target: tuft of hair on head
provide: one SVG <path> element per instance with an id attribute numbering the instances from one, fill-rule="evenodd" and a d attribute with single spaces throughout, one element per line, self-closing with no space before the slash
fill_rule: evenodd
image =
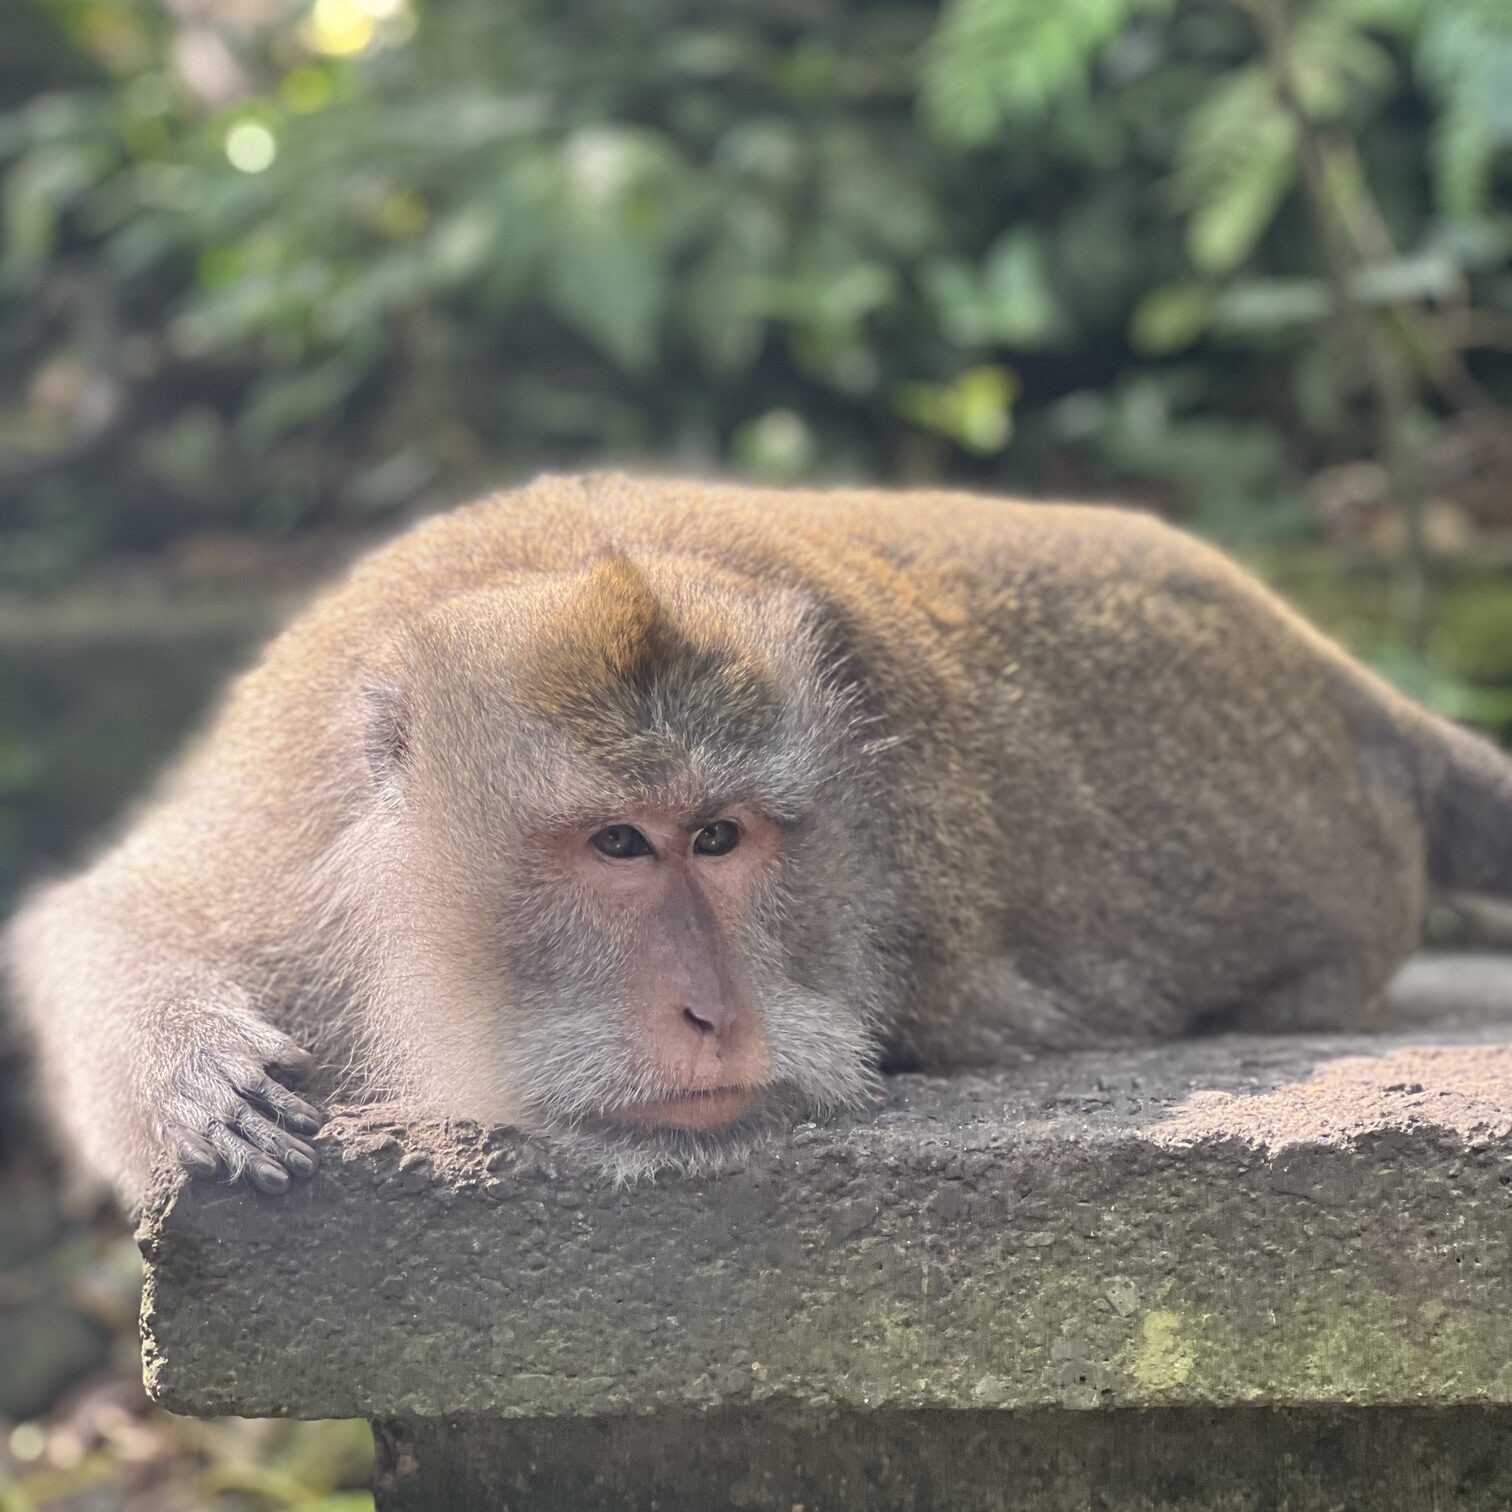
<path id="1" fill-rule="evenodd" d="M 677 639 L 644 572 L 620 552 L 607 552 L 595 559 L 538 629 L 530 649 L 531 682 L 545 710 L 559 718 L 578 713 L 585 701 L 605 696 L 618 686 L 642 677 L 657 664 L 671 660 Z"/>
<path id="2" fill-rule="evenodd" d="M 676 723 L 692 739 L 733 728 L 758 729 L 775 714 L 776 696 L 762 648 L 748 642 L 724 614 L 665 600 L 643 567 L 619 552 L 609 551 L 594 559 L 537 626 L 525 653 L 528 672 L 521 682 L 537 712 L 588 750 L 612 741 L 618 755 L 632 756 L 624 743 Z"/>
<path id="3" fill-rule="evenodd" d="M 607 676 L 624 679 L 653 659 L 658 651 L 670 651 L 671 632 L 662 607 L 644 573 L 624 555 L 610 550 L 594 561 L 569 603 L 582 655 L 598 660 Z"/>

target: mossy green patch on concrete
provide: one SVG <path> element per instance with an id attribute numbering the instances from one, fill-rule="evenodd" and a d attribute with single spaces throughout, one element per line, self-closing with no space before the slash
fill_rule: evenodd
<path id="1" fill-rule="evenodd" d="M 1192 1373 L 1196 1358 L 1191 1343 L 1185 1338 L 1181 1315 L 1169 1309 L 1156 1309 L 1145 1315 L 1141 1323 L 1140 1337 L 1132 1345 L 1125 1363 L 1129 1372 L 1140 1385 L 1151 1393 L 1160 1393 L 1180 1387 Z"/>

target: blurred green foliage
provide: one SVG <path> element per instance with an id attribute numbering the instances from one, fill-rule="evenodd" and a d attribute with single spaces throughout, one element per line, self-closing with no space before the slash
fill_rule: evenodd
<path id="1" fill-rule="evenodd" d="M 547 465 L 643 456 L 770 477 L 955 477 L 992 486 L 1154 496 L 1229 540 L 1286 536 L 1308 527 L 1307 478 L 1327 462 L 1371 453 L 1359 385 L 1331 334 L 1331 295 L 1298 181 L 1302 147 L 1258 42 L 1254 0 L 951 0 L 729 0 L 718 8 L 682 0 L 5 0 L 7 44 L 0 80 L 2 575 L 10 583 L 58 582 L 108 550 L 152 548 L 185 528 L 224 523 L 276 534 L 320 522 L 370 518 Z M 1359 251 L 1352 289 L 1413 373 L 1411 422 L 1423 445 L 1471 400 L 1507 396 L 1512 338 L 1512 7 L 1503 0 L 1293 0 L 1288 13 L 1299 96 L 1330 144 L 1337 205 Z"/>

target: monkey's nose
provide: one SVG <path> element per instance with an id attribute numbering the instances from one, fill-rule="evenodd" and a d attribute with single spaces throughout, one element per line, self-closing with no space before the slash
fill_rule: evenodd
<path id="1" fill-rule="evenodd" d="M 687 1004 L 682 1006 L 682 1022 L 700 1036 L 728 1037 L 738 1029 L 741 1012 L 736 1005 L 721 998 L 700 998 L 697 1007 Z"/>

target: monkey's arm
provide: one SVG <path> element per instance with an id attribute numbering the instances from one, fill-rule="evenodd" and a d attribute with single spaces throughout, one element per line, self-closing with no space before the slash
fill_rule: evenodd
<path id="1" fill-rule="evenodd" d="M 315 1153 L 300 1137 L 315 1134 L 322 1120 L 316 1109 L 287 1088 L 313 1066 L 309 1056 L 255 1010 L 248 990 L 215 961 L 208 940 L 195 947 L 171 928 L 152 929 L 151 879 L 134 888 L 118 862 L 108 859 L 93 871 L 36 895 L 14 921 L 6 943 L 13 989 L 63 1136 L 92 1168 L 110 1180 L 129 1206 L 142 1199 L 156 1169 L 174 1162 L 193 1175 L 245 1176 L 262 1191 L 275 1192 L 315 1168 Z"/>
<path id="2" fill-rule="evenodd" d="M 152 929 L 151 878 L 133 889 L 119 862 L 107 857 L 93 872 L 35 895 L 12 924 L 6 942 L 12 993 L 36 1050 L 38 1068 L 63 1136 L 90 1167 L 111 1181 L 129 1206 L 141 1200 L 157 1168 L 175 1162 L 193 1175 L 244 1176 L 263 1191 L 276 1192 L 315 1169 L 315 1153 L 300 1137 L 315 1134 L 322 1120 L 315 1108 L 287 1088 L 313 1065 L 307 1054 L 255 1010 L 247 990 L 211 959 L 215 951 L 195 948 L 171 928 Z"/>
<path id="3" fill-rule="evenodd" d="M 132 1207 L 142 1200 L 157 1169 L 175 1163 L 196 1176 L 244 1177 L 263 1191 L 276 1192 L 315 1168 L 315 1153 L 304 1140 L 320 1127 L 320 1114 L 287 1087 L 314 1068 L 310 1056 L 269 1015 L 281 998 L 278 979 L 292 971 L 311 856 L 323 840 L 319 792 L 329 732 L 278 690 L 294 680 L 269 676 L 271 656 L 243 682 L 118 843 L 81 874 L 33 893 L 2 937 L 9 995 L 35 1048 L 44 1099 L 65 1142 Z M 303 743 L 278 739 L 280 727 L 305 732 Z"/>

